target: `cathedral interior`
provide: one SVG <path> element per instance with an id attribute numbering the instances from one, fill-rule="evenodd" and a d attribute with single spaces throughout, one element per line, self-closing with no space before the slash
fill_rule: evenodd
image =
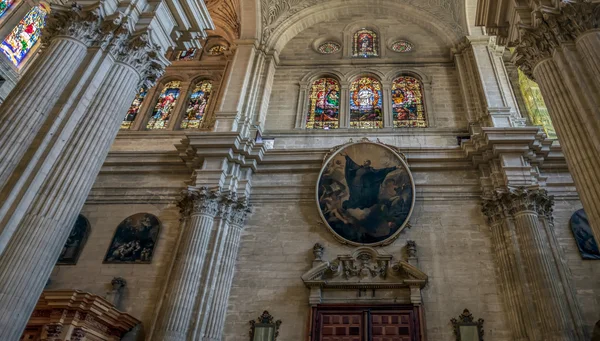
<path id="1" fill-rule="evenodd" d="M 95 341 L 123 340 L 174 341 L 579 341 L 600 340 L 600 6 L 598 0 L 45 0 L 0 0 L 0 239 L 0 340 Z"/>

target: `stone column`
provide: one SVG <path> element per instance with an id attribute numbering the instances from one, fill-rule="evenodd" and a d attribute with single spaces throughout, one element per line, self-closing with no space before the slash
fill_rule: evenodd
<path id="1" fill-rule="evenodd" d="M 229 297 L 235 271 L 235 266 L 239 250 L 241 234 L 247 218 L 251 211 L 250 208 L 245 201 L 240 201 L 232 208 L 232 217 L 230 225 L 230 229 L 225 242 L 223 254 L 223 260 L 219 267 L 212 305 L 213 308 L 208 316 L 207 322 L 200 335 L 202 341 L 220 341 L 222 337 L 227 312 Z"/>
<path id="2" fill-rule="evenodd" d="M 153 339 L 158 341 L 177 340 L 185 341 L 190 340 L 188 336 L 193 318 L 194 308 L 197 297 L 201 288 L 202 272 L 215 217 L 218 211 L 219 199 L 219 191 L 210 191 L 206 186 L 198 188 L 191 188 L 185 192 L 180 203 L 181 212 L 183 217 L 181 241 L 176 253 L 174 263 L 160 311 Z"/>
<path id="3" fill-rule="evenodd" d="M 525 28 L 521 34 L 521 40 L 516 50 L 515 62 L 523 72 L 538 82 L 563 149 L 565 157 L 593 231 L 596 240 L 600 241 L 600 176 L 598 170 L 600 166 L 600 81 L 598 77 L 600 59 L 598 23 L 600 16 L 600 3 L 578 3 L 566 3 L 559 12 L 545 12 L 542 19 L 535 28 Z"/>
<path id="4" fill-rule="evenodd" d="M 75 108 L 72 116 L 82 123 L 75 126 L 70 134 L 64 136 L 65 140 L 49 150 L 50 155 L 57 155 L 48 174 L 39 174 L 41 185 L 33 192 L 30 204 L 23 208 L 22 219 L 14 223 L 14 233 L 0 257 L 0 340 L 15 340 L 20 336 L 52 270 L 70 231 L 71 227 L 80 211 L 119 129 L 122 116 L 134 97 L 140 82 L 147 74 L 139 72 L 153 67 L 140 62 L 150 63 L 148 52 L 138 47 L 140 36 L 129 42 L 134 45 L 122 50 L 113 45 L 111 52 L 117 57 L 105 56 L 112 59 L 104 77 L 88 106 Z"/>

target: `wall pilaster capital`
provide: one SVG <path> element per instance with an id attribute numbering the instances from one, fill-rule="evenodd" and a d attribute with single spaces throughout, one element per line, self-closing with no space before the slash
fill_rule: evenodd
<path id="1" fill-rule="evenodd" d="M 220 218 L 227 221 L 231 220 L 233 213 L 233 209 L 236 204 L 237 200 L 237 196 L 234 192 L 230 193 L 222 194 L 219 199 L 219 205 L 217 215 Z"/>
<path id="2" fill-rule="evenodd" d="M 207 187 L 191 187 L 183 191 L 177 204 L 180 209 L 182 220 L 194 214 L 207 215 L 214 217 L 218 213 L 219 205 L 219 201 L 221 196 L 220 189 L 211 190 Z"/>
<path id="3" fill-rule="evenodd" d="M 42 32 L 42 41 L 46 46 L 55 38 L 61 36 L 66 36 L 77 40 L 89 46 L 99 39 L 101 32 L 99 29 L 101 25 L 100 9 L 98 7 L 84 8 L 80 5 L 74 3 L 69 6 L 53 4 L 51 12 L 46 21 L 46 26 Z"/>
<path id="4" fill-rule="evenodd" d="M 150 37 L 149 32 L 145 31 L 130 35 L 126 28 L 115 30 L 115 37 L 108 49 L 118 62 L 128 65 L 139 72 L 143 83 L 149 88 L 155 85 L 156 81 L 161 77 L 168 63 L 163 56 L 159 46 L 153 43 Z"/>
<path id="5" fill-rule="evenodd" d="M 493 224 L 507 218 L 523 212 L 533 212 L 552 220 L 552 215 L 554 203 L 554 197 L 548 194 L 545 189 L 520 187 L 512 187 L 505 190 L 497 190 L 490 196 L 483 199 L 482 208 L 482 212 L 487 216 L 490 223 Z"/>
<path id="6" fill-rule="evenodd" d="M 238 199 L 232 207 L 232 211 L 231 220 L 232 224 L 242 227 L 244 226 L 247 219 L 252 212 L 252 208 L 245 199 Z"/>

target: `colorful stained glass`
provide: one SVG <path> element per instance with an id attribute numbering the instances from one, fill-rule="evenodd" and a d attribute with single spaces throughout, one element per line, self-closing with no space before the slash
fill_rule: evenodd
<path id="1" fill-rule="evenodd" d="M 382 90 L 381 83 L 374 78 L 364 76 L 352 82 L 350 89 L 350 128 L 383 128 L 382 102 Z"/>
<path id="2" fill-rule="evenodd" d="M 212 55 L 222 55 L 227 49 L 227 47 L 223 45 L 214 45 L 216 46 L 212 46 L 208 51 L 209 54 Z"/>
<path id="3" fill-rule="evenodd" d="M 141 105 L 144 99 L 147 94 L 147 88 L 142 86 L 134 99 L 127 113 L 125 118 L 121 124 L 121 129 L 130 129 L 139 111 Z"/>
<path id="4" fill-rule="evenodd" d="M 518 72 L 520 89 L 525 102 L 526 110 L 532 124 L 535 125 L 541 126 L 550 139 L 556 139 L 557 136 L 539 87 L 537 83 L 528 78 L 520 69 Z"/>
<path id="5" fill-rule="evenodd" d="M 320 45 L 319 45 L 317 49 L 319 53 L 324 54 L 333 54 L 339 52 L 341 49 L 341 45 L 337 43 L 333 42 L 326 42 Z"/>
<path id="6" fill-rule="evenodd" d="M 392 43 L 391 48 L 393 51 L 401 53 L 409 52 L 413 49 L 413 45 L 409 42 L 404 40 L 400 40 Z"/>
<path id="7" fill-rule="evenodd" d="M 198 83 L 193 90 L 188 105 L 185 116 L 181 123 L 180 127 L 184 129 L 191 128 L 199 128 L 200 124 L 206 113 L 212 89 L 212 82 L 205 80 Z"/>
<path id="8" fill-rule="evenodd" d="M 427 127 L 427 121 L 424 108 L 423 93 L 423 88 L 421 83 L 417 78 L 406 76 L 402 76 L 397 78 L 393 81 L 391 90 L 392 96 L 392 107 L 394 127 Z"/>
<path id="9" fill-rule="evenodd" d="M 14 2 L 14 0 L 0 0 L 0 17 L 2 17 Z"/>
<path id="10" fill-rule="evenodd" d="M 0 46 L 3 52 L 12 62 L 16 66 L 18 66 L 38 40 L 42 29 L 45 25 L 45 20 L 49 12 L 49 8 L 45 4 L 40 4 L 31 9 L 20 22 L 4 40 Z"/>
<path id="11" fill-rule="evenodd" d="M 334 129 L 339 127 L 339 106 L 340 88 L 339 83 L 336 79 L 330 78 L 321 78 L 312 83 L 309 99 L 309 112 L 307 115 L 307 119 L 306 128 L 311 129 Z"/>
<path id="12" fill-rule="evenodd" d="M 190 49 L 182 51 L 180 51 L 177 55 L 176 60 L 179 61 L 186 61 L 193 60 L 195 56 L 197 50 L 194 48 L 190 48 Z"/>
<path id="13" fill-rule="evenodd" d="M 353 57 L 373 57 L 378 56 L 378 43 L 377 34 L 370 30 L 365 29 L 361 29 L 354 34 L 353 45 Z"/>
<path id="14" fill-rule="evenodd" d="M 153 110 L 152 115 L 147 125 L 147 129 L 165 129 L 167 126 L 180 93 L 180 87 L 181 83 L 178 81 L 173 81 L 164 85 L 164 87 L 159 96 L 158 101 Z"/>

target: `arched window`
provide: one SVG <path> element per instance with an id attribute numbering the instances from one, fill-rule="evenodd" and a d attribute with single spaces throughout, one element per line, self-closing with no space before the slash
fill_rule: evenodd
<path id="1" fill-rule="evenodd" d="M 371 77 L 365 76 L 357 79 L 351 84 L 350 91 L 350 127 L 355 128 L 383 128 L 382 102 L 382 90 L 381 83 L 377 80 Z"/>
<path id="2" fill-rule="evenodd" d="M 307 117 L 306 128 L 311 129 L 334 129 L 339 127 L 339 106 L 340 88 L 339 83 L 336 79 L 330 78 L 320 78 L 313 82 L 310 92 L 309 99 L 309 111 Z"/>
<path id="3" fill-rule="evenodd" d="M 0 17 L 2 17 L 14 2 L 14 0 L 0 0 Z"/>
<path id="4" fill-rule="evenodd" d="M 402 76 L 397 78 L 393 81 L 391 90 L 393 119 L 394 127 L 427 127 L 427 120 L 424 108 L 423 88 L 421 83 L 417 78 L 406 76 Z"/>
<path id="5" fill-rule="evenodd" d="M 353 39 L 353 57 L 375 57 L 379 55 L 379 46 L 377 34 L 373 31 L 365 29 L 362 29 L 355 32 Z"/>
<path id="6" fill-rule="evenodd" d="M 557 138 L 556 132 L 554 128 L 540 90 L 538 84 L 530 79 L 520 70 L 518 71 L 519 77 L 519 86 L 525 102 L 526 110 L 532 124 L 541 126 L 549 138 L 553 139 Z"/>
<path id="7" fill-rule="evenodd" d="M 140 88 L 138 93 L 134 99 L 126 115 L 126 116 L 121 125 L 121 129 L 130 129 L 137 115 L 141 105 L 143 101 L 147 94 L 147 88 L 144 86 Z"/>
<path id="8" fill-rule="evenodd" d="M 171 115 L 175 106 L 180 93 L 180 89 L 181 83 L 178 81 L 173 81 L 164 85 L 164 87 L 159 96 L 157 104 L 155 106 L 150 119 L 147 124 L 147 129 L 165 129 L 167 126 Z"/>
<path id="9" fill-rule="evenodd" d="M 193 48 L 191 48 L 189 49 L 178 52 L 176 59 L 178 61 L 185 61 L 192 60 L 195 56 L 197 49 Z"/>
<path id="10" fill-rule="evenodd" d="M 186 110 L 186 114 L 180 125 L 182 129 L 191 128 L 198 128 L 204 117 L 208 106 L 212 90 L 212 81 L 204 80 L 197 83 L 192 93 Z"/>
<path id="11" fill-rule="evenodd" d="M 18 66 L 38 40 L 42 29 L 45 25 L 45 20 L 50 10 L 45 4 L 40 3 L 39 5 L 32 8 L 12 31 L 3 41 L 1 47 L 3 52 L 12 62 L 16 66 Z"/>

